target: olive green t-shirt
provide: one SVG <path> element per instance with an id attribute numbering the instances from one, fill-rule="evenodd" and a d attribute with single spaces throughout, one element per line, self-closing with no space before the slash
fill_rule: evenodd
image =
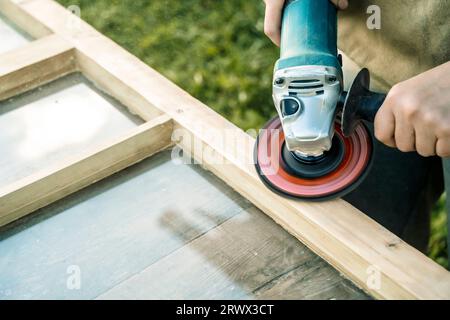
<path id="1" fill-rule="evenodd" d="M 374 85 L 373 89 L 379 91 L 388 91 L 393 85 L 446 62 L 450 60 L 450 0 L 349 0 L 349 9 L 339 12 L 339 48 L 352 60 L 361 67 L 366 67 L 370 70 Z M 380 9 L 380 29 L 370 30 L 367 26 L 367 20 L 372 14 L 367 14 L 367 8 L 372 5 L 377 5 Z"/>

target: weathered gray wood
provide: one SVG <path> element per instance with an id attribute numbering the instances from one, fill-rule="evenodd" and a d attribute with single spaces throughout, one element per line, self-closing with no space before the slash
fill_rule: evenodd
<path id="1" fill-rule="evenodd" d="M 243 198 L 199 166 L 177 165 L 170 161 L 170 152 L 166 151 L 37 212 L 33 215 L 0 230 L 0 299 L 45 298 L 172 298 L 226 298 L 308 298 L 316 296 L 320 298 L 357 298 L 366 297 L 358 290 L 339 287 L 344 282 L 338 273 Z M 66 285 L 68 268 L 73 265 L 78 266 L 81 272 L 81 289 L 69 290 Z"/>
<path id="2" fill-rule="evenodd" d="M 252 296 L 252 292 L 273 278 L 315 257 L 313 254 L 284 233 L 274 223 L 267 223 L 267 218 L 262 216 L 256 209 L 251 209 L 236 216 L 168 256 L 160 260 L 143 271 L 98 298 L 105 299 L 210 299 L 235 299 L 248 298 Z M 168 224 L 164 227 L 172 230 L 173 234 L 180 234 L 181 226 L 192 224 L 173 212 L 167 220 L 178 222 L 174 224 Z"/>
<path id="3" fill-rule="evenodd" d="M 0 53 L 2 53 L 14 49 L 23 45 L 31 41 L 31 37 L 19 30 L 5 17 L 0 13 Z"/>
<path id="4" fill-rule="evenodd" d="M 175 165 L 170 161 L 170 152 L 163 152 L 130 168 L 37 212 L 33 215 L 0 230 L 0 299 L 47 298 L 53 299 L 94 298 L 178 249 L 188 242 L 200 236 L 248 207 L 250 203 L 221 183 L 211 174 L 195 166 Z M 80 266 L 81 274 L 81 290 L 70 290 L 65 286 L 68 278 L 67 269 L 72 265 Z M 179 219 L 173 219 L 171 213 Z"/>
<path id="5" fill-rule="evenodd" d="M 306 298 L 324 291 L 343 281 L 340 275 L 331 267 L 282 229 L 256 208 L 252 207 L 227 221 L 173 253 L 163 258 L 136 275 L 125 281 L 99 297 L 99 299 L 248 299 L 258 298 L 279 299 L 289 298 L 294 299 Z M 190 222 L 171 212 L 168 221 L 179 221 L 174 224 L 164 226 L 177 234 Z M 334 290 L 335 298 L 347 298 L 366 297 L 357 289 L 352 295 L 345 291 Z M 287 281 L 293 285 L 285 292 L 281 290 L 269 290 L 265 288 Z"/>
<path id="6" fill-rule="evenodd" d="M 119 136 L 142 122 L 142 120 L 130 114 L 120 103 L 100 92 L 89 82 L 79 74 L 72 74 L 30 92 L 14 98 L 0 102 L 0 187 L 4 186 L 27 176 L 45 167 L 56 163 L 89 147 Z"/>
<path id="7" fill-rule="evenodd" d="M 357 288 L 349 281 L 344 279 L 340 282 L 339 282 L 331 287 L 327 288 L 322 291 L 312 295 L 306 297 L 305 299 L 312 300 L 362 300 L 373 299 L 368 296 L 363 292 Z"/>
<path id="8" fill-rule="evenodd" d="M 269 282 L 255 292 L 255 296 L 259 299 L 324 299 L 328 300 L 333 299 L 367 299 L 368 297 L 347 280 L 342 278 L 335 269 L 331 268 L 325 261 L 316 256 L 305 263 L 300 265 L 279 277 Z"/>

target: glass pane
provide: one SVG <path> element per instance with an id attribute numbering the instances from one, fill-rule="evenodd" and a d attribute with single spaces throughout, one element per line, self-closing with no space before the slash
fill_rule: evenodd
<path id="1" fill-rule="evenodd" d="M 0 103 L 0 187 L 29 175 L 88 148 L 99 144 L 112 138 L 117 137 L 143 122 L 140 118 L 131 115 L 120 103 L 99 91 L 80 74 L 72 74 L 42 87 Z"/>

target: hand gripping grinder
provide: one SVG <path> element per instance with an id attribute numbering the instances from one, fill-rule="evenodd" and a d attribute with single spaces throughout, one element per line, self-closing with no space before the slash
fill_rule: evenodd
<path id="1" fill-rule="evenodd" d="M 280 59 L 275 63 L 273 83 L 273 98 L 278 116 L 269 121 L 260 132 L 255 147 L 255 163 L 257 171 L 263 182 L 273 190 L 284 195 L 296 198 L 315 200 L 322 200 L 342 196 L 353 190 L 364 178 L 371 164 L 373 144 L 372 137 L 362 120 L 373 122 L 376 113 L 385 99 L 385 95 L 369 91 L 370 77 L 367 69 L 361 70 L 353 82 L 348 92 L 343 91 L 342 60 L 337 51 L 337 8 L 328 0 L 287 0 L 284 9 L 282 22 Z"/>

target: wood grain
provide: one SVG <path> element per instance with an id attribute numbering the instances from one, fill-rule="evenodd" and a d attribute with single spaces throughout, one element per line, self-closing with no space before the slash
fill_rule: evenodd
<path id="1" fill-rule="evenodd" d="M 138 127 L 120 138 L 110 142 L 99 148 L 85 152 L 33 175 L 0 189 L 0 227 L 66 196 L 150 156 L 155 153 L 169 146 L 171 142 L 172 123 L 170 117 L 163 115 Z"/>
<path id="2" fill-rule="evenodd" d="M 20 179 L 24 178 L 54 164 L 64 161 L 67 157 L 71 157 L 112 139 L 119 137 L 143 123 L 142 119 L 129 114 L 125 107 L 109 96 L 102 93 L 95 86 L 79 73 L 73 73 L 40 87 L 10 99 L 0 102 L 0 144 L 2 152 L 0 159 L 0 188 Z"/>
<path id="3" fill-rule="evenodd" d="M 124 281 L 98 297 L 98 299 L 253 299 L 257 298 L 268 299 L 304 299 L 309 297 L 342 299 L 367 298 L 362 292 L 356 289 L 345 280 L 331 267 L 277 225 L 273 223 L 258 210 L 252 207 L 231 218 L 167 256 L 159 260 L 132 277 Z M 196 228 L 195 224 L 175 212 L 167 212 L 167 223 L 163 223 L 163 228 L 167 228 L 174 234 L 184 234 L 182 230 Z"/>
<path id="4" fill-rule="evenodd" d="M 50 35 L 50 36 L 37 40 L 15 50 L 0 54 L 0 101 L 37 87 L 76 70 L 75 53 L 73 46 L 58 35 Z"/>

